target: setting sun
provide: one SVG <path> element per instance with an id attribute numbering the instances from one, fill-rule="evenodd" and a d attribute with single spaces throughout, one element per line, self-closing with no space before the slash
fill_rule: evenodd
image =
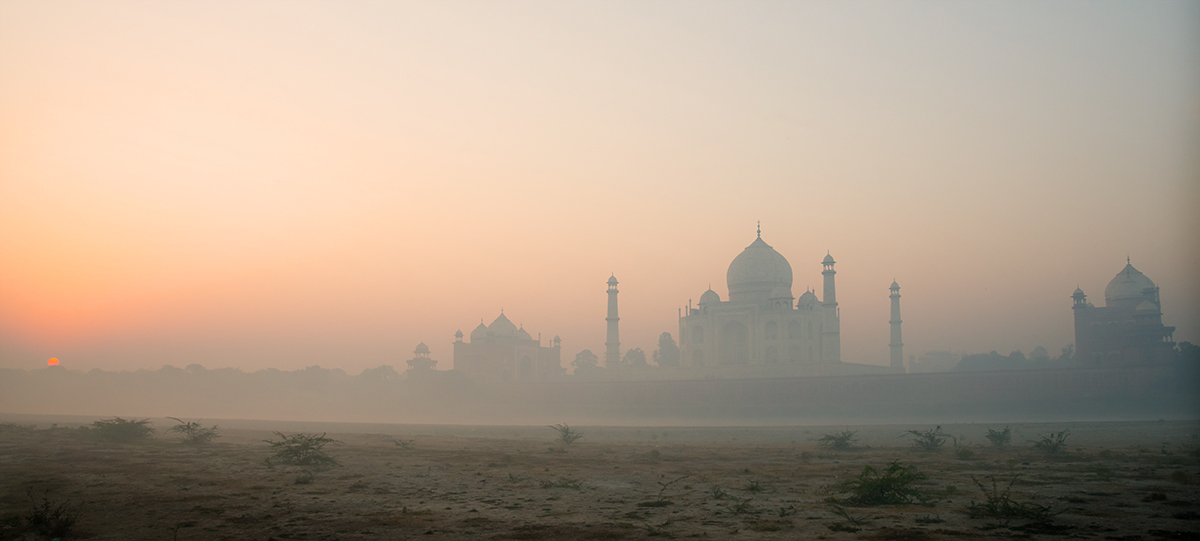
<path id="1" fill-rule="evenodd" d="M 50 366 L 58 366 L 60 361 L 56 358 L 50 358 L 46 363 Z"/>

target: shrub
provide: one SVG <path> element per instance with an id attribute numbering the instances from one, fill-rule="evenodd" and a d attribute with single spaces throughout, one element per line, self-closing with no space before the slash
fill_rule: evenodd
<path id="1" fill-rule="evenodd" d="M 557 481 L 543 481 L 538 484 L 542 488 L 565 488 L 578 490 L 582 489 L 583 481 L 581 480 L 566 478 L 561 478 Z"/>
<path id="2" fill-rule="evenodd" d="M 114 442 L 126 442 L 150 438 L 156 432 L 150 425 L 149 419 L 135 420 L 127 420 L 120 417 L 92 422 L 94 433 L 101 439 Z"/>
<path id="3" fill-rule="evenodd" d="M 167 430 L 168 432 L 181 434 L 183 436 L 182 443 L 188 445 L 202 445 L 210 443 L 214 439 L 220 436 L 216 435 L 217 425 L 206 428 L 197 422 L 185 422 L 180 419 L 172 417 L 167 417 L 177 422 L 177 425 Z"/>
<path id="4" fill-rule="evenodd" d="M 831 531 L 838 532 L 857 533 L 867 522 L 866 518 L 850 514 L 847 510 L 839 505 L 833 504 L 833 513 L 843 519 L 843 522 L 839 523 L 828 524 L 827 526 Z"/>
<path id="5" fill-rule="evenodd" d="M 941 427 L 937 426 L 934 430 L 909 430 L 908 433 L 913 435 L 912 442 L 913 446 L 922 451 L 931 452 L 939 450 L 950 436 L 944 433 Z"/>
<path id="6" fill-rule="evenodd" d="M 972 460 L 976 458 L 976 453 L 970 448 L 966 446 L 959 446 L 955 448 L 955 455 L 957 459 L 962 460 Z"/>
<path id="7" fill-rule="evenodd" d="M 911 466 L 904 466 L 898 461 L 894 461 L 881 471 L 869 465 L 863 467 L 863 471 L 856 477 L 821 489 L 830 494 L 849 494 L 849 496 L 840 499 L 835 496 L 828 498 L 833 503 L 859 505 L 881 505 L 911 503 L 915 501 L 923 502 L 927 499 L 924 493 L 912 485 L 919 481 L 925 480 L 927 476 Z"/>
<path id="8" fill-rule="evenodd" d="M 758 514 L 751 506 L 750 503 L 754 498 L 748 498 L 746 499 L 741 499 L 736 501 L 736 504 L 729 508 L 734 514 Z"/>
<path id="9" fill-rule="evenodd" d="M 976 503 L 973 499 L 968 509 L 970 518 L 993 518 L 1002 520 L 1001 524 L 1005 524 L 1012 519 L 1039 521 L 1045 521 L 1055 515 L 1049 507 L 1027 502 L 1018 502 L 1012 499 L 1010 494 L 1011 488 L 1019 476 L 1014 475 L 1003 489 L 998 488 L 1002 485 L 995 476 L 988 476 L 991 482 L 990 491 L 987 486 L 972 476 L 972 480 L 979 488 L 983 494 L 985 499 L 983 503 Z"/>
<path id="10" fill-rule="evenodd" d="M 986 437 L 992 444 L 995 448 L 1003 448 L 1008 446 L 1011 442 L 1012 433 L 1010 427 L 1006 426 L 1003 431 L 999 431 L 989 428 Z"/>
<path id="11" fill-rule="evenodd" d="M 856 431 L 845 430 L 824 435 L 818 440 L 818 444 L 822 447 L 834 450 L 847 450 L 852 449 L 857 441 Z"/>
<path id="12" fill-rule="evenodd" d="M 583 437 L 583 434 L 576 430 L 570 427 L 565 423 L 553 425 L 548 426 L 558 432 L 560 441 L 565 445 L 569 445 L 575 441 Z"/>
<path id="13" fill-rule="evenodd" d="M 666 497 L 666 493 L 670 487 L 690 476 L 685 475 L 668 482 L 658 481 L 657 483 L 660 488 L 655 500 L 646 502 L 642 502 L 637 505 L 640 507 L 662 507 L 673 503 L 670 499 Z"/>
<path id="14" fill-rule="evenodd" d="M 41 503 L 37 503 L 32 486 L 27 491 L 32 508 L 23 518 L 28 528 L 42 536 L 50 538 L 61 538 L 67 535 L 73 528 L 79 517 L 79 511 L 75 508 L 64 503 L 51 503 L 44 493 L 41 499 Z"/>
<path id="15" fill-rule="evenodd" d="M 1065 447 L 1065 441 L 1070 433 L 1069 429 L 1056 433 L 1052 432 L 1048 434 L 1040 436 L 1040 439 L 1030 441 L 1034 448 L 1048 454 L 1056 454 L 1062 451 Z"/>
<path id="16" fill-rule="evenodd" d="M 333 443 L 340 444 L 341 442 L 327 437 L 324 433 L 320 435 L 303 433 L 291 435 L 286 435 L 280 432 L 274 432 L 279 437 L 279 441 L 265 440 L 274 452 L 273 456 L 267 459 L 268 464 L 272 464 L 272 460 L 281 464 L 308 466 L 316 466 L 337 465 L 338 463 L 335 459 L 325 453 L 323 449 L 327 444 Z"/>

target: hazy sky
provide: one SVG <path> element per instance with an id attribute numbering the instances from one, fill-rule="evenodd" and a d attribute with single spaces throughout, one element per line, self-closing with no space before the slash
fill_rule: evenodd
<path id="1" fill-rule="evenodd" d="M 844 361 L 888 364 L 889 283 L 902 285 L 905 352 L 1058 349 L 1074 340 L 1069 294 L 1080 285 L 1096 304 L 1127 257 L 1161 287 L 1165 324 L 1177 326 L 1176 341 L 1200 339 L 1200 2 L 29 2 L 0 2 L 0 366 L 38 368 L 54 355 L 70 368 L 135 369 L 162 365 L 292 369 L 315 364 L 354 372 L 383 364 L 402 366 L 420 340 L 449 369 L 453 334 L 504 313 L 535 335 L 563 337 L 565 365 L 584 347 L 602 353 L 608 273 L 620 278 L 622 347 L 652 350 L 661 331 L 677 334 L 677 310 L 712 285 L 724 298 L 726 266 L 754 237 L 755 223 L 794 267 L 794 296 L 820 284 L 820 261 L 828 249 L 837 260 Z"/>

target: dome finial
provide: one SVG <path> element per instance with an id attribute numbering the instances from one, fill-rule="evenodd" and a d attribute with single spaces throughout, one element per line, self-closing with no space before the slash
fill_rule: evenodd
<path id="1" fill-rule="evenodd" d="M 761 221 L 760 219 L 757 223 L 757 237 L 760 238 L 761 238 Z"/>

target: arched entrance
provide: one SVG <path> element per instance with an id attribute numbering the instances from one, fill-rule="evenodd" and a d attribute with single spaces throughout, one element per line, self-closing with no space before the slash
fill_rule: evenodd
<path id="1" fill-rule="evenodd" d="M 721 326 L 719 339 L 720 347 L 720 364 L 745 364 L 749 363 L 748 338 L 748 328 L 743 324 L 736 321 L 729 321 Z"/>

